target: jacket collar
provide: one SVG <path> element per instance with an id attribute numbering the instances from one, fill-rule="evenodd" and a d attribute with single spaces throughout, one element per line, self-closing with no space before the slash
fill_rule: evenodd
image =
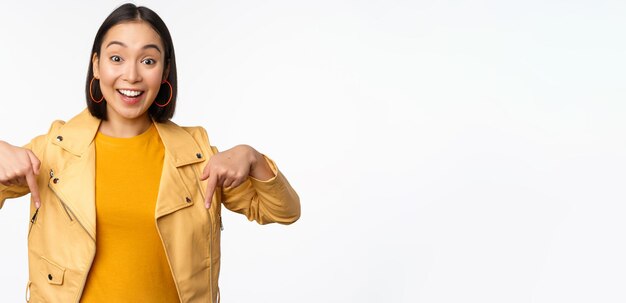
<path id="1" fill-rule="evenodd" d="M 170 121 L 159 123 L 153 121 L 166 150 L 166 154 L 169 154 L 170 159 L 176 167 L 205 161 L 201 152 L 201 148 L 191 135 L 181 127 Z M 92 116 L 88 109 L 84 109 L 81 113 L 71 119 L 60 128 L 56 137 L 52 139 L 53 143 L 63 148 L 69 152 L 77 156 L 81 156 L 86 152 L 93 141 L 100 125 L 101 120 Z"/>

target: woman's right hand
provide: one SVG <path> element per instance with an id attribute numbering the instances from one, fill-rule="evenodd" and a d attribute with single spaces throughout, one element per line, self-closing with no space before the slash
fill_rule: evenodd
<path id="1" fill-rule="evenodd" d="M 40 199 L 36 177 L 39 173 L 40 165 L 40 161 L 31 150 L 19 147 L 13 146 L 3 141 L 0 141 L 0 183 L 6 186 L 16 185 L 17 186 L 28 186 L 29 188 L 36 207 L 40 208 Z"/>

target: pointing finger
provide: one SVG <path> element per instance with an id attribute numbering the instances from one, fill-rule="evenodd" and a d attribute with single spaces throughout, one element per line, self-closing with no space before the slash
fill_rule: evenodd
<path id="1" fill-rule="evenodd" d="M 27 154 L 31 162 L 35 175 L 39 175 L 40 171 L 40 167 L 41 163 L 39 159 L 36 156 L 31 150 L 27 150 Z"/>
<path id="2" fill-rule="evenodd" d="M 205 207 L 208 209 L 210 208 L 212 199 L 215 189 L 216 188 L 218 179 L 216 174 L 211 174 L 208 178 L 208 183 L 206 193 Z"/>
<path id="3" fill-rule="evenodd" d="M 41 204 L 40 203 L 40 199 L 39 192 L 37 184 L 36 176 L 35 176 L 34 172 L 29 172 L 26 176 L 26 180 L 36 207 L 37 208 L 39 208 Z"/>

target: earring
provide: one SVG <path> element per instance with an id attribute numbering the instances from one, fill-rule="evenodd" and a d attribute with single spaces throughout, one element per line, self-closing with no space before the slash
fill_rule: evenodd
<path id="1" fill-rule="evenodd" d="M 92 87 L 93 82 L 95 79 L 95 77 L 92 77 L 92 78 L 89 85 L 89 92 L 91 100 L 96 103 L 101 103 L 103 101 L 104 97 L 103 95 L 99 100 L 95 100 L 94 96 L 93 98 Z"/>
<path id="2" fill-rule="evenodd" d="M 167 80 L 163 80 L 162 85 L 165 84 L 167 84 L 169 86 L 170 94 L 168 101 L 164 104 L 160 104 L 155 101 L 154 103 L 158 106 L 162 108 L 166 106 L 170 103 L 173 96 L 173 90 L 172 86 Z"/>

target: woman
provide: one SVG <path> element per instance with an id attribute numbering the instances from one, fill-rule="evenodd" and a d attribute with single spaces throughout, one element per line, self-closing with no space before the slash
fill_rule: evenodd
<path id="1" fill-rule="evenodd" d="M 262 224 L 274 222 L 289 224 L 299 219 L 300 207 L 298 196 L 272 161 L 250 146 L 242 145 L 220 152 L 210 145 L 205 130 L 199 127 L 180 127 L 170 121 L 175 110 L 177 86 L 175 55 L 169 31 L 159 16 L 148 8 L 125 4 L 110 14 L 96 34 L 86 83 L 87 109 L 67 122 L 55 121 L 47 134 L 38 137 L 22 148 L 0 141 L 0 208 L 6 199 L 31 193 L 31 222 L 28 236 L 30 280 L 27 284 L 31 302 L 216 302 L 219 298 L 218 280 L 220 261 L 221 204 Z"/>

